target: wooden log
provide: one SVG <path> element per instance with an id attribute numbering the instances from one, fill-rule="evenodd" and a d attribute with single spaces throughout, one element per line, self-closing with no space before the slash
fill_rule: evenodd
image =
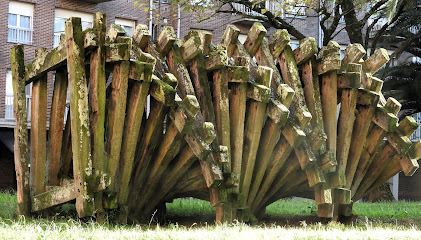
<path id="1" fill-rule="evenodd" d="M 134 33 L 133 34 L 133 39 L 136 44 L 143 50 L 146 46 L 148 42 L 151 37 L 151 35 L 147 26 L 143 24 L 138 24 L 135 29 Z"/>
<path id="2" fill-rule="evenodd" d="M 96 13 L 94 16 L 94 28 L 93 30 L 97 36 L 97 43 L 98 47 L 91 52 L 90 61 L 90 75 L 89 84 L 90 82 L 89 95 L 90 119 L 92 138 L 92 150 L 93 172 L 97 184 L 104 178 L 107 171 L 107 164 L 105 152 L 105 144 L 104 140 L 105 136 L 105 116 L 106 94 L 105 58 L 106 56 L 105 42 L 106 22 L 106 16 L 102 13 Z M 100 223 L 102 220 L 104 211 L 102 201 L 102 192 L 95 193 L 95 207 L 97 211 L 97 217 Z"/>
<path id="3" fill-rule="evenodd" d="M 106 139 L 107 139 L 105 148 L 107 156 L 108 162 L 107 170 L 110 183 L 108 189 L 112 192 L 117 192 L 118 187 L 117 184 L 117 173 L 119 166 L 123 133 L 123 129 L 125 120 L 126 110 L 126 104 L 128 84 L 129 62 L 127 61 L 123 61 L 113 67 L 113 78 L 111 84 L 111 93 L 110 98 L 107 103 L 107 119 L 106 124 L 107 134 Z"/>
<path id="4" fill-rule="evenodd" d="M 270 51 L 274 59 L 278 58 L 280 54 L 289 43 L 290 41 L 290 37 L 288 31 L 285 29 L 280 29 L 276 31 L 275 31 L 272 38 L 274 40 L 273 41 L 269 46 Z"/>
<path id="5" fill-rule="evenodd" d="M 246 49 L 250 56 L 254 56 L 259 48 L 262 41 L 267 32 L 267 31 L 261 23 L 257 22 L 255 22 L 250 29 L 245 42 L 244 43 L 244 48 Z"/>
<path id="6" fill-rule="evenodd" d="M 19 215 L 30 216 L 31 207 L 29 169 L 28 142 L 27 119 L 26 97 L 25 88 L 25 77 L 24 54 L 23 45 L 17 45 L 10 49 L 10 56 L 12 76 L 13 91 L 14 95 L 13 104 L 15 121 L 14 136 L 14 161 L 16 174 L 17 188 L 17 209 Z"/>
<path id="7" fill-rule="evenodd" d="M 72 140 L 73 162 L 73 169 L 76 189 L 79 194 L 76 198 L 76 209 L 80 218 L 81 217 L 92 215 L 94 210 L 93 201 L 93 193 L 87 186 L 91 186 L 88 181 L 92 174 L 91 143 L 90 131 L 89 114 L 87 82 L 85 73 L 84 60 L 84 54 L 81 24 L 80 18 L 71 18 L 65 22 L 65 27 L 67 47 L 67 64 L 70 94 L 70 108 L 71 124 Z"/>
<path id="8" fill-rule="evenodd" d="M 68 202 L 75 199 L 76 198 L 78 193 L 76 191 L 74 181 L 69 181 L 66 185 L 62 186 L 55 186 L 50 190 L 46 192 L 36 195 L 32 198 L 32 211 L 35 212 L 39 211 Z"/>
<path id="9" fill-rule="evenodd" d="M 121 150 L 121 156 L 119 168 L 118 181 L 119 186 L 118 193 L 118 204 L 123 206 L 127 204 L 127 201 L 129 189 L 129 182 L 132 175 L 133 165 L 137 143 L 142 123 L 142 116 L 144 113 L 147 97 L 149 92 L 150 82 L 146 81 L 134 82 L 130 91 L 128 102 L 129 104 L 127 108 L 126 116 L 124 126 L 125 126 L 123 136 Z"/>
<path id="10" fill-rule="evenodd" d="M 250 189 L 251 180 L 252 180 L 255 162 L 263 125 L 266 107 L 266 103 L 263 102 L 251 101 L 247 108 L 248 112 L 245 129 L 244 148 L 242 164 L 242 169 L 240 183 L 240 192 L 246 196 L 247 196 Z M 258 69 L 259 78 L 255 79 L 257 83 L 269 87 L 271 78 L 272 71 L 273 70 L 267 67 L 263 67 L 259 66 Z"/>
<path id="11" fill-rule="evenodd" d="M 42 193 L 45 191 L 46 163 L 46 157 L 47 133 L 46 129 L 47 107 L 47 76 L 45 75 L 44 77 L 39 79 L 33 83 L 32 87 L 31 116 L 31 185 L 32 195 L 37 195 Z"/>
<path id="12" fill-rule="evenodd" d="M 266 112 L 269 117 L 266 121 L 262 131 L 262 135 L 258 150 L 256 160 L 257 158 L 253 175 L 253 180 L 251 184 L 250 191 L 248 198 L 248 205 L 252 205 L 250 204 L 253 203 L 268 166 L 271 159 L 270 158 L 277 142 L 281 134 L 281 128 L 285 125 L 287 118 L 289 114 L 289 110 L 283 105 L 275 100 L 269 102 L 267 107 Z"/>
<path id="13" fill-rule="evenodd" d="M 47 185 L 58 186 L 59 184 L 59 178 L 58 178 L 60 163 L 60 158 L 62 147 L 62 142 L 64 122 L 64 118 L 67 93 L 67 87 L 68 83 L 67 78 L 67 71 L 61 70 L 57 70 L 55 76 L 54 89 L 53 94 L 53 98 L 51 107 L 50 128 L 48 134 L 49 144 L 48 148 L 47 165 Z"/>
<path id="14" fill-rule="evenodd" d="M 311 115 L 306 105 L 304 94 L 302 86 L 297 67 L 295 61 L 293 53 L 290 46 L 287 46 L 281 54 L 278 60 L 279 64 L 282 74 L 283 80 L 284 78 L 285 83 L 289 84 L 291 88 L 295 91 L 295 99 L 293 102 L 295 109 L 296 109 L 295 116 L 298 119 L 299 125 L 302 129 L 306 127 L 304 123 L 309 121 L 311 119 Z"/>

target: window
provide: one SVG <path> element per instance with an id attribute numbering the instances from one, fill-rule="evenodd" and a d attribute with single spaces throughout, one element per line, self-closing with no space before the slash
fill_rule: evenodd
<path id="1" fill-rule="evenodd" d="M 14 119 L 13 106 L 13 102 L 14 98 L 13 91 L 12 74 L 11 70 L 7 70 L 6 75 L 6 86 L 5 107 L 5 119 L 10 119 L 10 120 Z M 31 97 L 31 93 L 32 83 L 27 85 L 26 85 L 25 89 L 26 95 L 26 104 L 27 110 L 28 120 L 30 120 L 30 113 Z"/>
<path id="2" fill-rule="evenodd" d="M 65 33 L 65 22 L 68 18 L 73 17 L 77 17 L 81 18 L 82 27 L 82 31 L 88 28 L 92 28 L 93 24 L 93 15 L 89 13 L 86 13 L 68 10 L 62 9 L 57 9 L 55 10 L 54 31 L 54 40 L 53 47 L 57 47 L 59 45 L 60 41 L 60 35 Z"/>
<path id="3" fill-rule="evenodd" d="M 33 4 L 11 1 L 9 2 L 8 25 L 8 42 L 13 42 L 27 44 L 32 44 L 32 35 L 33 29 L 32 25 L 34 8 Z"/>
<path id="4" fill-rule="evenodd" d="M 118 18 L 115 19 L 115 24 L 116 24 L 122 27 L 125 31 L 130 37 L 133 36 L 134 31 L 135 27 L 135 22 L 134 20 L 130 20 Z"/>

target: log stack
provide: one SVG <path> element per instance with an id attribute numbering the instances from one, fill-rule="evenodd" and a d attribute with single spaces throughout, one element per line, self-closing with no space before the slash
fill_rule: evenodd
<path id="1" fill-rule="evenodd" d="M 266 206 L 281 198 L 311 194 L 315 199 L 320 217 L 337 220 L 353 217 L 352 204 L 400 171 L 411 176 L 417 168 L 421 152 L 421 142 L 411 143 L 408 138 L 418 126 L 409 116 L 399 123 L 396 116 L 401 106 L 393 97 L 385 100 L 381 92 L 382 81 L 372 76 L 388 59 L 385 49 L 379 49 L 364 61 L 365 50 L 358 44 L 349 44 L 341 61 L 339 45 L 333 41 L 319 51 L 314 38 L 303 39 L 296 50 L 291 49 L 287 30 L 278 30 L 270 38 L 260 23 L 252 25 L 244 45 L 238 41 L 240 29 L 228 24 L 220 44 L 212 43 L 212 33 L 194 29 L 182 39 L 176 39 L 173 27 L 163 27 L 156 41 L 152 41 L 146 26 L 138 25 L 132 38 L 128 37 L 122 28 L 113 24 L 106 33 L 106 15 L 97 12 L 93 28 L 82 32 L 80 18 L 66 20 L 66 32 L 57 48 L 51 50 L 39 49 L 34 61 L 24 66 L 23 46 L 19 45 L 11 48 L 15 120 L 15 160 L 18 185 L 18 207 L 20 215 L 29 215 L 75 199 L 79 217 L 95 215 L 100 222 L 108 210 L 118 208 L 118 222 L 144 221 L 165 203 L 179 197 L 194 197 L 209 200 L 216 209 L 216 220 L 220 222 L 237 219 L 248 222 L 263 214 Z M 29 148 L 26 116 L 25 85 L 32 83 L 31 118 L 31 143 Z M 47 73 L 53 71 L 55 75 L 50 117 L 47 121 Z M 70 97 L 69 116 L 64 124 L 67 90 Z"/>

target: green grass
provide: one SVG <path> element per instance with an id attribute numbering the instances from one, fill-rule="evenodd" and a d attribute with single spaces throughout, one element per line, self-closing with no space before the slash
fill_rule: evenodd
<path id="1" fill-rule="evenodd" d="M 210 206 L 209 202 L 190 198 L 184 199 L 176 199 L 171 203 L 167 203 L 167 214 L 175 218 L 184 217 L 192 219 L 187 225 L 180 225 L 174 222 L 164 226 L 154 224 L 148 225 L 120 225 L 107 221 L 101 225 L 96 223 L 92 220 L 81 221 L 75 217 L 74 205 L 66 204 L 57 209 L 63 212 L 47 219 L 43 218 L 33 218 L 27 219 L 17 216 L 16 207 L 16 194 L 0 193 L 0 239 L 242 239 L 363 239 L 421 239 L 420 225 L 412 221 L 421 221 L 421 202 L 362 203 L 355 204 L 354 208 L 361 216 L 355 225 L 348 226 L 333 222 L 324 225 L 318 222 L 306 222 L 305 216 L 316 216 L 317 208 L 313 201 L 280 200 L 267 207 L 267 214 L 269 218 L 298 216 L 296 223 L 285 226 L 281 224 L 264 223 L 256 226 L 251 226 L 241 223 L 214 225 L 212 221 L 199 223 L 196 217 L 203 215 L 214 215 L 215 209 Z M 404 222 L 409 220 L 413 222 Z"/>

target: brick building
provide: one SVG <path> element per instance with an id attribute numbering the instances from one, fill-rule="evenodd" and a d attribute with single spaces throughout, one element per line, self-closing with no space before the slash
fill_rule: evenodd
<path id="1" fill-rule="evenodd" d="M 14 125 L 13 106 L 13 91 L 11 81 L 9 51 L 11 47 L 18 43 L 25 44 L 25 60 L 28 62 L 34 59 L 36 48 L 44 48 L 51 49 L 59 44 L 60 34 L 64 33 L 64 21 L 71 16 L 81 17 L 83 28 L 90 28 L 93 23 L 93 13 L 100 11 L 106 13 L 108 25 L 114 23 L 123 27 L 129 35 L 133 33 L 135 26 L 141 24 L 150 25 L 149 19 L 149 13 L 140 8 L 135 7 L 136 0 L 23 0 L 16 1 L 0 0 L 0 118 L 0 188 L 6 188 L 15 187 L 13 156 L 13 129 Z M 249 28 L 256 20 L 244 18 L 239 15 L 224 13 L 216 14 L 213 18 L 198 23 L 192 12 L 182 12 L 177 9 L 173 10 L 166 0 L 154 0 L 154 7 L 160 14 L 159 19 L 155 18 L 152 23 L 153 28 L 152 35 L 156 38 L 156 34 L 163 25 L 169 25 L 173 26 L 178 36 L 182 37 L 192 29 L 200 29 L 209 31 L 213 33 L 213 43 L 219 43 L 227 24 L 231 23 L 236 25 L 241 30 L 240 41 L 244 41 Z M 319 18 L 310 12 L 306 12 L 304 7 L 299 6 L 284 11 L 282 17 L 289 21 L 300 31 L 305 35 L 314 37 L 321 47 L 322 31 L 319 26 Z M 334 40 L 338 42 L 343 50 L 349 42 L 346 32 L 343 31 L 336 35 Z M 51 73 L 48 77 L 48 98 L 51 102 L 53 82 L 53 77 Z M 252 13 L 251 11 L 243 6 L 236 6 L 239 11 Z M 266 9 L 277 9 L 274 3 L 267 2 Z M 28 84 L 27 91 L 28 104 L 31 97 L 31 86 Z M 291 43 L 292 48 L 298 47 L 298 41 L 292 38 Z M 266 26 L 270 37 L 276 29 Z M 404 187 L 400 187 L 403 196 L 407 191 L 403 191 Z M 344 24 L 343 20 L 340 24 Z"/>

